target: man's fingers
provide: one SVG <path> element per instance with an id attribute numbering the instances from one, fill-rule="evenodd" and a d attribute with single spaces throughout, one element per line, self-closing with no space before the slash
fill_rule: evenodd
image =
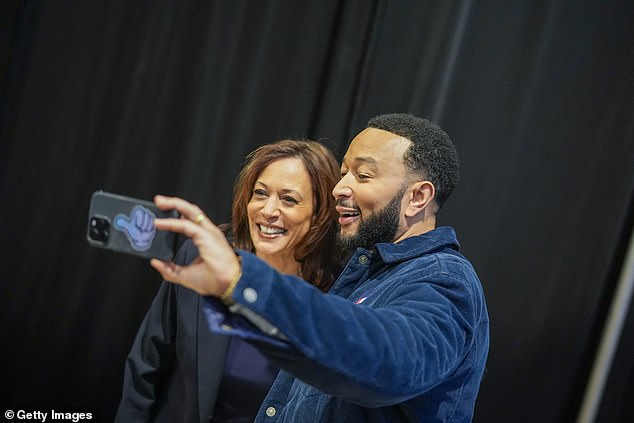
<path id="1" fill-rule="evenodd" d="M 189 279 L 187 275 L 189 268 L 180 266 L 172 262 L 166 262 L 156 259 L 151 259 L 150 262 L 151 266 L 160 273 L 163 279 L 169 282 L 179 284 L 191 289 L 197 291 L 196 287 L 192 286 L 188 283 Z"/>
<path id="2" fill-rule="evenodd" d="M 204 284 L 200 284 L 201 277 L 200 272 L 205 270 L 201 269 L 202 262 L 199 257 L 187 266 L 181 266 L 171 262 L 166 262 L 156 259 L 151 259 L 150 262 L 151 266 L 160 273 L 163 279 L 169 282 L 179 284 L 196 292 L 201 295 L 209 295 L 211 292 L 206 291 Z"/>
<path id="3" fill-rule="evenodd" d="M 225 292 L 228 282 L 224 279 L 230 279 L 235 273 L 224 275 L 228 272 L 227 266 L 237 264 L 238 260 L 222 231 L 207 218 L 199 207 L 177 197 L 167 197 L 159 195 L 154 197 L 156 205 L 162 209 L 175 209 L 182 215 L 180 219 L 170 218 L 154 219 L 155 229 L 182 234 L 191 239 L 199 251 L 199 258 L 187 266 L 179 266 L 170 262 L 162 262 L 158 260 L 152 260 L 151 264 L 163 277 L 167 281 L 180 284 L 202 295 L 219 295 Z"/>
<path id="4" fill-rule="evenodd" d="M 179 266 L 172 262 L 166 262 L 156 259 L 151 259 L 150 262 L 151 266 L 160 273 L 163 278 L 164 279 L 170 282 L 180 282 L 180 278 L 181 270 Z"/>
<path id="5" fill-rule="evenodd" d="M 169 218 L 165 219 L 157 219 L 153 222 L 158 230 L 180 233 L 190 238 L 194 238 L 201 235 L 201 234 L 204 229 L 199 225 L 195 223 L 185 219 L 180 219 Z"/>
<path id="6" fill-rule="evenodd" d="M 157 219 L 154 221 L 155 227 L 159 230 L 180 233 L 193 240 L 196 246 L 200 248 L 204 240 L 214 240 L 214 242 L 227 242 L 224 235 L 221 230 L 217 227 L 208 219 L 199 224 L 186 219 L 180 219 L 169 218 L 165 219 Z"/>
<path id="7" fill-rule="evenodd" d="M 158 208 L 165 210 L 172 209 L 177 210 L 184 218 L 199 224 L 209 224 L 210 220 L 198 206 L 178 197 L 170 197 L 159 195 L 155 195 L 154 201 Z"/>

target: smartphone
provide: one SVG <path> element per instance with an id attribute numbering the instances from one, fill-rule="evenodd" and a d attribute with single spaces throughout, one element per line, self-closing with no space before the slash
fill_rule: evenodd
<path id="1" fill-rule="evenodd" d="M 180 215 L 174 210 L 166 211 L 158 209 L 152 202 L 101 191 L 97 191 L 92 194 L 89 211 L 87 229 L 87 241 L 92 246 L 148 258 L 157 258 L 163 260 L 170 260 L 174 257 L 177 246 L 177 234 L 171 232 L 155 230 L 154 219 L 159 218 L 176 218 Z"/>

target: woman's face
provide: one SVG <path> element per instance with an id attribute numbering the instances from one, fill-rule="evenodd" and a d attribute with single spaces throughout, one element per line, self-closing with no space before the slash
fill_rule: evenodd
<path id="1" fill-rule="evenodd" d="M 266 167 L 256 180 L 253 188 L 252 195 L 247 207 L 250 234 L 257 255 L 263 259 L 286 260 L 293 258 L 295 250 L 309 230 L 314 209 L 313 193 L 310 178 L 304 165 L 299 158 L 284 158 L 273 162 Z"/>

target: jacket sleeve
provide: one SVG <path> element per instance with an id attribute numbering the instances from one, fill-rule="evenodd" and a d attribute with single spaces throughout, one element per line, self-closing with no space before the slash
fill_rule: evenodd
<path id="1" fill-rule="evenodd" d="M 179 287 L 168 282 L 163 281 L 154 299 L 139 328 L 128 356 L 125 363 L 122 396 L 115 420 L 117 422 L 146 422 L 151 421 L 157 399 L 160 398 L 161 387 L 172 372 L 175 353 L 177 291 Z M 177 263 L 184 263 L 192 260 L 195 253 L 191 244 L 186 243 L 179 251 L 175 259 Z"/>
<path id="2" fill-rule="evenodd" d="M 283 335 L 285 343 L 272 331 L 267 336 L 243 325 L 232 334 L 251 340 L 278 365 L 321 391 L 360 405 L 371 407 L 395 404 L 419 395 L 432 388 L 454 371 L 463 359 L 476 324 L 474 305 L 471 289 L 462 281 L 444 275 L 428 276 L 407 272 L 407 278 L 396 282 L 382 293 L 383 299 L 380 306 L 357 304 L 333 294 L 323 294 L 312 286 L 290 276 L 281 275 L 248 253 L 242 253 L 243 275 L 234 292 L 235 301 L 267 321 Z M 216 326 L 222 331 L 231 326 L 216 320 Z M 208 301 L 208 306 L 212 308 L 214 302 Z"/>

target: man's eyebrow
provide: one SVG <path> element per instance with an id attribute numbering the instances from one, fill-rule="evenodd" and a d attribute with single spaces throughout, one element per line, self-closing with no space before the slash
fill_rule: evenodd
<path id="1" fill-rule="evenodd" d="M 376 164 L 378 163 L 377 160 L 372 157 L 366 156 L 362 156 L 360 157 L 355 157 L 354 161 L 356 162 L 360 162 L 370 164 Z"/>

